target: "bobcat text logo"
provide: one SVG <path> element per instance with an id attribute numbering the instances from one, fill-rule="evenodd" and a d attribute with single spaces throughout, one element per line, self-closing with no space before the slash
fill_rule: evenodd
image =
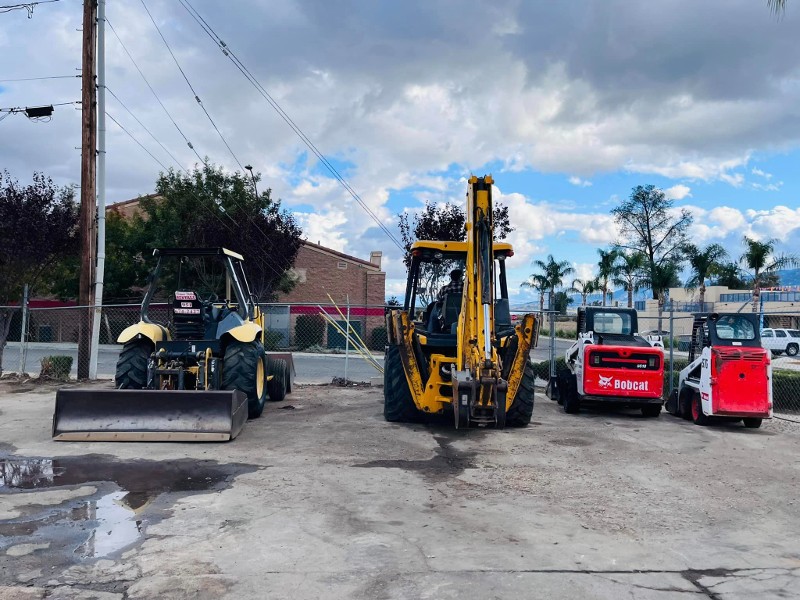
<path id="1" fill-rule="evenodd" d="M 609 376 L 610 377 L 605 377 L 601 375 L 599 377 L 599 383 L 600 387 L 606 388 L 611 387 L 613 377 Z"/>
<path id="2" fill-rule="evenodd" d="M 639 381 L 621 380 L 615 379 L 611 376 L 605 377 L 600 374 L 598 383 L 600 387 L 605 389 L 612 388 L 616 390 L 639 391 L 649 391 L 649 382 L 645 381 Z"/>

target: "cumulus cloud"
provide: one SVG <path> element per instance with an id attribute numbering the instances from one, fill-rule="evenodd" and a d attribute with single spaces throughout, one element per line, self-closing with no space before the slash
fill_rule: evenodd
<path id="1" fill-rule="evenodd" d="M 592 187 L 592 182 L 588 180 L 581 179 L 580 177 L 575 176 L 571 176 L 568 180 L 570 184 L 580 187 Z"/>
<path id="2" fill-rule="evenodd" d="M 691 188 L 685 185 L 681 184 L 676 185 L 671 187 L 663 190 L 666 198 L 674 200 L 682 200 L 685 198 L 692 196 L 691 192 Z"/>

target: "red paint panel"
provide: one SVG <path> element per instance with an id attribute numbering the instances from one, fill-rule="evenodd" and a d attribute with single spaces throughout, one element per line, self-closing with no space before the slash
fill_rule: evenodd
<path id="1" fill-rule="evenodd" d="M 626 346 L 590 346 L 585 349 L 584 370 L 584 395 L 605 396 L 612 398 L 658 398 L 662 396 L 663 388 L 663 360 L 661 350 L 654 348 L 633 348 Z M 612 367 L 592 364 L 592 352 L 602 353 L 605 364 L 612 363 L 619 366 Z M 655 367 L 647 368 L 650 357 L 654 359 Z"/>
<path id="2" fill-rule="evenodd" d="M 767 367 L 770 361 L 768 350 L 761 348 L 741 348 L 719 347 L 712 349 L 711 381 L 712 391 L 712 408 L 713 414 L 744 416 L 750 415 L 759 416 L 768 416 L 769 410 Z"/>

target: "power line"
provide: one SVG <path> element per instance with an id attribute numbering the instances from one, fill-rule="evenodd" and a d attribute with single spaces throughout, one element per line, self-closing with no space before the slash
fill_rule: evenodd
<path id="1" fill-rule="evenodd" d="M 125 133 L 138 145 L 155 161 L 164 169 L 164 171 L 170 170 L 157 158 L 132 134 L 120 123 L 107 111 L 104 113 Z"/>
<path id="2" fill-rule="evenodd" d="M 110 21 L 106 17 L 106 22 L 116 38 L 153 95 L 166 114 L 188 146 L 194 153 L 200 162 L 204 165 L 205 161 L 200 155 L 179 126 L 157 94 L 123 42 Z"/>
<path id="3" fill-rule="evenodd" d="M 154 136 L 154 135 L 141 121 L 125 104 L 107 85 L 105 88 L 129 114 L 171 158 L 178 167 L 181 168 L 180 162 L 165 146 L 161 141 Z"/>
<path id="4" fill-rule="evenodd" d="M 233 63 L 269 104 L 300 138 L 303 142 L 325 166 L 334 177 L 367 213 L 378 226 L 400 250 L 404 252 L 404 247 L 363 200 L 360 196 L 320 151 L 316 146 L 267 91 L 201 15 L 187 0 L 178 0 L 181 4 L 219 48 Z"/>
<path id="5" fill-rule="evenodd" d="M 79 78 L 82 76 L 79 74 L 77 75 L 65 75 L 57 76 L 37 77 L 27 78 L 5 79 L 0 79 L 0 83 L 16 82 L 35 81 L 70 78 Z"/>
<path id="6" fill-rule="evenodd" d="M 27 10 L 29 20 L 33 15 L 34 7 L 40 4 L 59 2 L 61 0 L 39 0 L 39 1 L 27 3 L 21 3 L 17 4 L 0 6 L 0 13 L 6 13 L 15 10 L 23 9 Z"/>
<path id="7" fill-rule="evenodd" d="M 144 1 L 140 0 L 144 8 L 162 40 L 191 91 L 195 99 L 205 114 L 209 121 L 240 168 L 244 173 L 244 168 L 234 152 L 221 132 L 205 107 L 196 91 L 185 73 L 166 39 L 157 24 Z"/>

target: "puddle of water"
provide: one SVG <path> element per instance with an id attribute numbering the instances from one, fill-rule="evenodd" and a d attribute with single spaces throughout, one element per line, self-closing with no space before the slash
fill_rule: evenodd
<path id="1" fill-rule="evenodd" d="M 31 497 L 32 514 L 0 523 L 0 536 L 14 544 L 43 539 L 72 552 L 74 558 L 85 559 L 107 557 L 143 540 L 147 524 L 160 519 L 162 510 L 153 508 L 152 503 L 164 493 L 194 493 L 216 488 L 237 474 L 255 469 L 244 465 L 220 465 L 211 461 L 182 460 L 163 462 L 141 460 L 127 461 L 96 455 L 78 457 L 51 458 L 0 458 L 0 494 L 12 494 L 49 488 L 95 484 L 99 490 L 93 497 L 70 500 L 55 506 L 35 506 L 35 492 Z"/>

